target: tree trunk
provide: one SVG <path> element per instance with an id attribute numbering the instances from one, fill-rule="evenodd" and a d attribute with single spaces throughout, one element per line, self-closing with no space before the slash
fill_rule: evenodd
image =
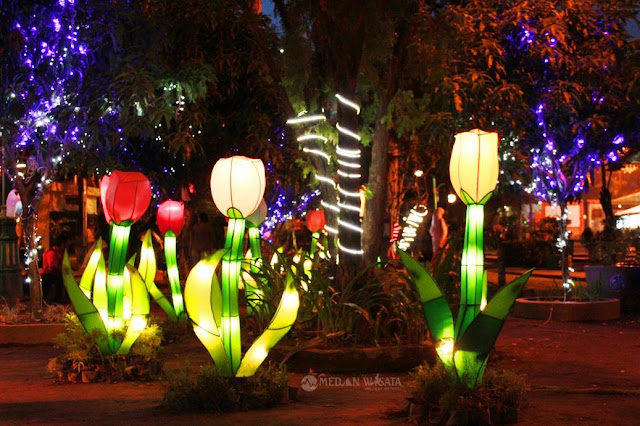
<path id="1" fill-rule="evenodd" d="M 381 119 L 386 112 L 387 105 L 381 101 L 379 107 L 373 136 L 371 160 L 369 171 L 369 181 L 368 186 L 373 194 L 372 198 L 367 200 L 366 211 L 363 221 L 363 236 L 362 245 L 364 252 L 364 261 L 369 264 L 376 262 L 378 257 L 385 252 L 384 245 L 384 228 L 387 215 L 387 189 L 389 160 L 388 153 L 389 130 L 386 125 L 382 123 Z"/>
<path id="2" fill-rule="evenodd" d="M 387 191 L 387 195 L 390 225 L 392 226 L 400 220 L 401 200 L 401 195 L 403 191 L 404 181 L 401 171 L 404 162 L 399 148 L 393 145 L 389 153 L 391 157 L 388 168 Z"/>
<path id="3" fill-rule="evenodd" d="M 567 227 L 568 215 L 568 211 L 566 203 L 562 203 L 560 206 L 561 212 L 559 223 L 559 236 L 557 245 L 561 255 L 561 267 L 563 287 L 564 301 L 567 301 L 567 296 L 571 289 L 570 287 L 569 264 L 569 241 Z"/>
<path id="4" fill-rule="evenodd" d="M 610 234 L 615 228 L 615 217 L 613 211 L 611 194 L 609 190 L 609 181 L 606 177 L 606 173 L 605 164 L 603 164 L 601 168 L 602 176 L 602 185 L 601 190 L 599 196 L 601 206 L 603 210 L 605 216 L 604 225 L 604 229 L 605 233 Z"/>
<path id="5" fill-rule="evenodd" d="M 32 317 L 37 320 L 41 319 L 42 315 L 42 297 L 43 299 L 41 277 L 39 273 L 38 260 L 37 214 L 32 214 L 26 217 L 22 216 L 23 228 L 23 233 L 26 251 L 26 255 L 29 260 L 27 274 L 30 287 L 30 297 Z"/>

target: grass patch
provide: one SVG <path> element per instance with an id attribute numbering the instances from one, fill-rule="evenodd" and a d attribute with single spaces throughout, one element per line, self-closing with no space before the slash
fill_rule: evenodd
<path id="1" fill-rule="evenodd" d="M 101 381 L 116 382 L 129 380 L 140 381 L 152 380 L 159 377 L 161 373 L 161 364 L 158 359 L 158 353 L 162 340 L 162 333 L 158 326 L 152 325 L 146 328 L 140 335 L 132 347 L 130 354 L 122 355 L 103 356 L 95 343 L 97 336 L 87 334 L 75 314 L 71 313 L 64 318 L 65 331 L 57 336 L 55 342 L 56 346 L 63 349 L 64 353 L 50 360 L 47 367 L 47 371 L 57 376 L 58 383 L 72 383 L 81 382 L 88 383 Z"/>
<path id="2" fill-rule="evenodd" d="M 443 421 L 447 424 L 484 424 L 491 423 L 508 424 L 517 422 L 517 411 L 523 401 L 526 385 L 524 377 L 508 371 L 493 369 L 489 369 L 485 372 L 482 382 L 478 387 L 470 389 L 456 379 L 440 362 L 433 367 L 425 364 L 416 368 L 412 374 L 415 384 L 410 390 L 414 402 L 423 408 L 423 421 L 435 421 L 439 423 Z"/>
<path id="3" fill-rule="evenodd" d="M 284 368 L 271 365 L 262 368 L 253 376 L 244 378 L 226 377 L 219 376 L 215 367 L 211 366 L 204 367 L 194 377 L 188 366 L 184 369 L 168 374 L 169 385 L 159 409 L 172 412 L 193 411 L 202 411 L 219 413 L 237 411 L 246 411 L 273 407 L 282 403 L 285 398 L 288 387 L 288 376 Z"/>

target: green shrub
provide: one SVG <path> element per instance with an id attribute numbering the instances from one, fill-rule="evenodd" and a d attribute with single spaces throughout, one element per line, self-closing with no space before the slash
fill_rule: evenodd
<path id="1" fill-rule="evenodd" d="M 523 377 L 511 372 L 492 369 L 486 371 L 480 385 L 474 388 L 469 388 L 455 378 L 442 364 L 431 366 L 425 364 L 416 368 L 411 375 L 416 384 L 410 389 L 414 402 L 423 407 L 425 417 L 430 414 L 438 413 L 445 417 L 462 412 L 468 417 L 470 423 L 483 423 L 490 419 L 493 423 L 513 423 L 517 421 L 517 410 L 521 404 L 525 393 L 526 383 Z"/>
<path id="2" fill-rule="evenodd" d="M 188 367 L 168 375 L 169 384 L 160 407 L 165 410 L 174 412 L 191 411 L 203 411 L 220 413 L 224 412 L 241 411 L 269 408 L 280 404 L 285 397 L 287 391 L 288 377 L 285 368 L 269 365 L 268 367 L 259 369 L 255 375 L 246 378 L 226 377 L 219 376 L 214 365 L 202 368 L 194 378 Z"/>
<path id="3" fill-rule="evenodd" d="M 100 381 L 115 382 L 125 380 L 147 380 L 159 377 L 161 370 L 161 366 L 158 360 L 158 353 L 162 340 L 162 333 L 158 326 L 152 325 L 143 330 L 128 355 L 122 355 L 102 356 L 98 347 L 95 343 L 100 335 L 89 335 L 83 328 L 75 314 L 69 312 L 64 319 L 65 331 L 56 337 L 55 344 L 65 352 L 49 361 L 47 369 L 51 374 L 56 374 L 59 382 L 91 382 Z"/>
<path id="4" fill-rule="evenodd" d="M 363 269 L 352 279 L 341 287 L 334 278 L 335 270 L 329 262 L 321 260 L 318 255 L 314 257 L 310 275 L 305 274 L 301 266 L 294 262 L 292 254 L 284 255 L 278 253 L 278 264 L 274 267 L 268 262 L 264 262 L 257 274 L 251 274 L 258 285 L 263 281 L 269 284 L 263 288 L 263 302 L 269 308 L 256 311 L 251 317 L 243 318 L 243 332 L 247 335 L 258 335 L 267 326 L 277 307 L 284 287 L 284 278 L 280 270 L 288 270 L 293 267 L 296 272 L 294 281 L 300 284 L 299 290 L 301 295 L 297 321 L 291 334 L 297 336 L 307 336 L 320 337 L 333 346 L 395 344 L 400 341 L 415 343 L 422 342 L 427 334 L 416 289 L 408 282 L 404 273 L 400 271 L 397 263 L 390 263 L 383 269 L 372 267 Z"/>

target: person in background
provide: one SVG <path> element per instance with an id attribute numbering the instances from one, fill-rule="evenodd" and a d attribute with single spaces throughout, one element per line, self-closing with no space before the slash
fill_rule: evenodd
<path id="1" fill-rule="evenodd" d="M 448 234 L 448 226 L 444 219 L 444 208 L 438 207 L 432 217 L 432 220 L 429 232 L 432 240 L 432 264 L 437 260 L 441 250 L 447 240 Z"/>
<path id="2" fill-rule="evenodd" d="M 64 288 L 61 269 L 64 252 L 61 238 L 56 238 L 52 243 L 51 247 L 43 253 L 42 267 L 40 272 L 42 283 L 43 300 L 49 303 L 66 303 L 66 292 Z"/>

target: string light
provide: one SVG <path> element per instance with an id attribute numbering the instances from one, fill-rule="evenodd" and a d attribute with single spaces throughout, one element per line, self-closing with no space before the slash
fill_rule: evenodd
<path id="1" fill-rule="evenodd" d="M 407 217 L 403 218 L 405 222 L 397 247 L 404 251 L 407 251 L 415 239 L 418 230 L 428 212 L 427 206 L 420 204 L 411 209 Z"/>
<path id="2" fill-rule="evenodd" d="M 338 194 L 338 201 L 337 205 L 340 210 L 338 224 L 340 228 L 362 234 L 363 230 L 359 222 L 355 223 L 347 220 L 346 212 L 357 212 L 360 218 L 363 213 L 362 204 L 360 200 L 361 196 L 360 192 L 356 192 L 344 189 L 339 183 L 337 186 Z M 361 174 L 355 172 L 361 168 L 360 160 L 362 155 L 360 148 L 349 148 L 339 145 L 336 151 L 338 168 L 337 172 L 340 180 L 346 179 L 351 181 L 361 179 Z M 336 128 L 340 134 L 352 139 L 359 144 L 361 139 L 357 132 L 343 126 L 338 122 Z M 360 106 L 354 102 L 339 94 L 335 94 L 340 104 L 353 109 L 358 116 L 360 112 Z M 339 249 L 346 253 L 354 255 L 360 255 L 364 253 L 360 247 L 346 247 L 339 238 L 338 243 Z M 353 204 L 349 202 L 349 199 L 356 199 Z"/>
<path id="3" fill-rule="evenodd" d="M 288 119 L 286 123 L 290 125 L 294 125 L 310 123 L 314 122 L 325 121 L 326 117 L 323 115 L 312 115 L 308 116 L 304 115 L 303 116 L 296 118 Z"/>

